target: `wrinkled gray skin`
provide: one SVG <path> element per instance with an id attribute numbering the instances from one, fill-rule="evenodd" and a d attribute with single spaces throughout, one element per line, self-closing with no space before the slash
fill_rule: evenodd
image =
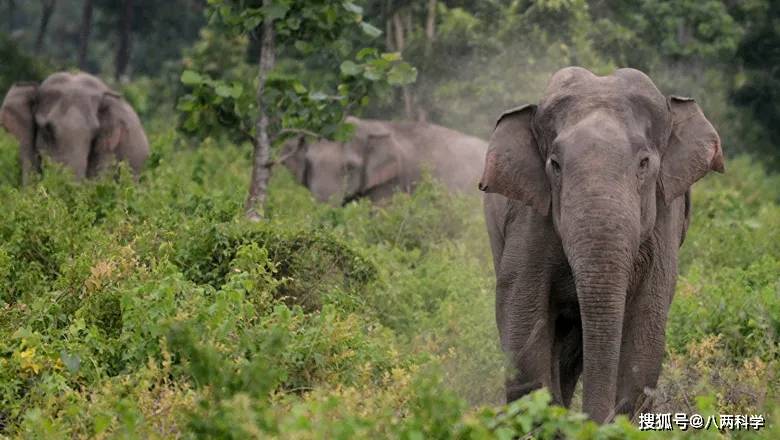
<path id="1" fill-rule="evenodd" d="M 111 90 L 99 79 L 89 74 L 60 72 L 51 75 L 42 84 L 22 83 L 14 85 L 8 92 L 0 109 L 0 124 L 19 141 L 23 183 L 28 183 L 33 172 L 40 172 L 42 154 L 71 169 L 77 178 L 94 177 L 116 160 L 127 161 L 137 177 L 149 152 L 148 141 L 136 113 L 121 97 Z"/>
<path id="2" fill-rule="evenodd" d="M 480 188 L 487 192 L 484 203 L 497 280 L 496 314 L 501 343 L 515 369 L 506 382 L 506 398 L 510 402 L 538 387 L 548 387 L 557 403 L 568 406 L 580 374 L 583 379 L 583 410 L 598 422 L 610 421 L 615 414 L 635 415 L 653 406 L 649 391 L 656 387 L 664 352 L 666 319 L 676 282 L 678 249 L 684 239 L 690 216 L 690 186 L 711 170 L 722 172 L 724 168 L 719 136 L 694 101 L 688 98 L 664 97 L 646 75 L 634 69 L 619 69 L 611 76 L 599 77 L 584 69 L 572 67 L 560 70 L 552 77 L 539 105 L 513 109 L 501 115 L 491 139 Z"/>
<path id="3" fill-rule="evenodd" d="M 362 197 L 368 197 L 374 201 L 389 197 L 395 190 L 411 191 L 424 170 L 430 171 L 432 176 L 454 191 L 475 192 L 483 166 L 487 143 L 480 139 L 443 127 L 428 123 L 369 120 L 351 117 L 346 120 L 355 125 L 355 133 L 352 139 L 345 143 L 322 140 L 309 144 L 301 144 L 297 151 L 284 162 L 299 182 L 307 187 L 319 201 L 345 202 Z M 295 142 L 306 142 L 301 139 L 285 146 L 287 152 L 296 147 Z"/>

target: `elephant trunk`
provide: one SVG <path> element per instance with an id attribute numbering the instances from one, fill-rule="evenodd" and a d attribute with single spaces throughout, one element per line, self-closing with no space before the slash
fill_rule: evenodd
<path id="1" fill-rule="evenodd" d="M 562 225 L 561 234 L 565 251 L 574 275 L 581 317 L 583 334 L 583 409 L 593 419 L 599 422 L 605 422 L 612 416 L 616 398 L 618 371 L 626 297 L 631 271 L 639 240 L 639 225 L 638 210 L 631 207 L 630 200 L 623 200 L 616 194 L 614 184 L 611 189 L 605 187 L 600 190 L 579 192 L 577 200 L 567 204 L 565 199 L 562 200 L 562 217 L 570 220 Z"/>

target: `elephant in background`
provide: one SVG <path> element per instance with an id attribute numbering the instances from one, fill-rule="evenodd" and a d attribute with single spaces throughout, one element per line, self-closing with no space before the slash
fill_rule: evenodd
<path id="1" fill-rule="evenodd" d="M 149 153 L 148 140 L 137 115 L 128 103 L 99 79 L 89 74 L 60 72 L 51 75 L 39 85 L 35 83 L 17 83 L 7 93 L 0 109 L 0 124 L 19 141 L 23 185 L 30 181 L 32 173 L 41 171 L 41 156 L 45 155 L 71 169 L 78 179 L 94 177 L 116 160 L 127 162 L 137 177 Z"/>
<path id="2" fill-rule="evenodd" d="M 484 204 L 496 275 L 496 315 L 501 344 L 515 370 L 506 381 L 506 400 L 511 401 L 541 386 L 549 388 L 556 403 L 568 406 L 580 374 L 583 379 L 583 411 L 599 423 L 609 421 L 617 414 L 635 415 L 650 410 L 665 350 L 665 327 L 677 276 L 678 249 L 682 245 L 691 216 L 690 186 L 711 171 L 724 172 L 724 161 L 719 136 L 693 99 L 662 95 L 648 76 L 635 69 L 620 69 L 602 78 L 583 68 L 569 67 L 554 73 L 538 106 L 528 105 L 505 112 L 498 121 L 491 138 L 480 188 L 486 192 Z"/>
<path id="3" fill-rule="evenodd" d="M 286 146 L 286 158 L 283 162 L 290 170 L 299 182 L 308 188 L 320 202 L 333 201 L 345 203 L 358 198 L 367 197 L 375 201 L 388 197 L 396 190 L 410 192 L 425 170 L 451 190 L 463 192 L 476 191 L 487 146 L 486 141 L 437 125 L 419 122 L 402 122 L 360 119 L 350 116 L 346 121 L 356 126 L 353 138 L 347 142 L 336 142 L 323 139 L 309 144 L 303 137 Z"/>

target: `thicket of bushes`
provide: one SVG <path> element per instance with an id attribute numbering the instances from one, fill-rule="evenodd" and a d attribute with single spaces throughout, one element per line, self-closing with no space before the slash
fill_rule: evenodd
<path id="1" fill-rule="evenodd" d="M 162 438 L 199 435 L 229 438 L 510 438 L 527 434 L 550 439 L 557 432 L 568 438 L 617 438 L 641 436 L 626 419 L 601 428 L 586 422 L 582 415 L 549 405 L 549 396 L 542 391 L 506 407 L 501 407 L 503 365 L 494 324 L 492 267 L 478 198 L 449 196 L 433 184 L 424 184 L 413 196 L 399 195 L 381 208 L 364 201 L 340 209 L 318 204 L 281 169 L 272 180 L 267 223 L 247 224 L 240 215 L 249 164 L 248 151 L 207 143 L 196 150 L 177 150 L 173 133 L 152 134 L 154 157 L 137 185 L 124 170 L 117 177 L 77 185 L 63 172 L 48 168 L 41 183 L 19 190 L 15 141 L 0 135 L 0 437 L 49 438 L 92 437 Z M 780 180 L 766 175 L 758 164 L 743 158 L 729 161 L 727 175 L 708 178 L 695 189 L 693 223 L 683 249 L 680 279 L 668 329 L 668 356 L 659 390 L 659 411 L 765 413 L 770 427 L 760 435 L 780 436 L 778 357 L 780 334 Z"/>

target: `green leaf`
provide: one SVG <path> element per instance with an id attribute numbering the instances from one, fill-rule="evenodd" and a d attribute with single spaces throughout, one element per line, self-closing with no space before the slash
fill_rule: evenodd
<path id="1" fill-rule="evenodd" d="M 357 60 L 361 61 L 370 56 L 375 56 L 377 52 L 377 50 L 373 48 L 368 47 L 362 49 L 358 52 L 356 56 Z"/>
<path id="2" fill-rule="evenodd" d="M 377 70 L 377 69 L 370 65 L 368 65 L 364 71 L 363 76 L 367 79 L 373 81 L 377 81 L 382 79 L 382 75 L 380 71 Z"/>
<path id="3" fill-rule="evenodd" d="M 347 1 L 346 0 L 343 4 L 344 8 L 348 11 L 360 16 L 361 15 L 363 14 L 363 8 L 351 2 Z"/>
<path id="4" fill-rule="evenodd" d="M 232 88 L 232 95 L 234 99 L 238 99 L 243 95 L 243 91 L 244 89 L 242 84 L 237 82 L 234 82 Z"/>
<path id="5" fill-rule="evenodd" d="M 417 69 L 406 63 L 398 63 L 393 66 L 388 73 L 388 83 L 391 85 L 403 85 L 412 83 L 416 81 L 417 73 Z"/>
<path id="6" fill-rule="evenodd" d="M 181 76 L 181 81 L 184 85 L 188 85 L 192 86 L 201 84 L 203 81 L 203 77 L 198 73 L 194 71 L 190 70 L 185 70 Z"/>
<path id="7" fill-rule="evenodd" d="M 233 96 L 233 92 L 232 87 L 229 86 L 223 83 L 219 83 L 215 88 L 215 93 L 219 96 L 224 98 L 228 98 Z"/>
<path id="8" fill-rule="evenodd" d="M 258 14 L 255 14 L 248 17 L 243 20 L 243 27 L 246 32 L 251 32 L 255 29 L 261 24 L 263 20 L 262 16 Z"/>
<path id="9" fill-rule="evenodd" d="M 362 70 L 361 66 L 349 60 L 342 62 L 340 67 L 341 73 L 348 76 L 354 76 L 360 74 Z"/>
<path id="10" fill-rule="evenodd" d="M 60 353 L 60 357 L 63 363 L 67 369 L 70 373 L 74 374 L 78 372 L 80 368 L 80 358 L 76 355 L 71 355 L 66 352 L 63 349 Z"/>
<path id="11" fill-rule="evenodd" d="M 177 105 L 177 110 L 186 112 L 195 109 L 196 105 L 196 100 L 190 95 L 186 95 L 180 99 Z"/>
<path id="12" fill-rule="evenodd" d="M 343 123 L 335 127 L 334 134 L 334 138 L 339 141 L 345 142 L 350 140 L 354 134 L 356 128 L 354 124 L 348 123 Z"/>
<path id="13" fill-rule="evenodd" d="M 301 22 L 300 18 L 296 17 L 288 17 L 285 21 L 286 26 L 291 30 L 297 30 L 300 28 Z"/>
<path id="14" fill-rule="evenodd" d="M 390 52 L 386 53 L 382 53 L 381 58 L 387 61 L 399 61 L 401 60 L 401 56 L 400 52 Z"/>
<path id="15" fill-rule="evenodd" d="M 301 94 L 306 93 L 307 90 L 305 86 L 299 82 L 298 83 L 297 81 L 293 83 L 293 88 L 297 94 Z"/>
<path id="16" fill-rule="evenodd" d="M 313 46 L 309 43 L 303 40 L 296 40 L 294 44 L 294 47 L 299 51 L 305 54 L 311 53 L 313 50 Z"/>
<path id="17" fill-rule="evenodd" d="M 360 26 L 364 33 L 371 37 L 371 38 L 375 38 L 381 35 L 382 31 L 381 30 L 366 22 L 360 22 Z"/>
<path id="18" fill-rule="evenodd" d="M 310 99 L 314 101 L 322 101 L 326 100 L 328 96 L 324 93 L 320 91 L 316 91 L 309 94 L 309 99 Z"/>
<path id="19" fill-rule="evenodd" d="M 271 5 L 266 6 L 262 7 L 265 18 L 272 20 L 277 20 L 285 17 L 290 8 L 285 4 L 276 3 Z"/>

